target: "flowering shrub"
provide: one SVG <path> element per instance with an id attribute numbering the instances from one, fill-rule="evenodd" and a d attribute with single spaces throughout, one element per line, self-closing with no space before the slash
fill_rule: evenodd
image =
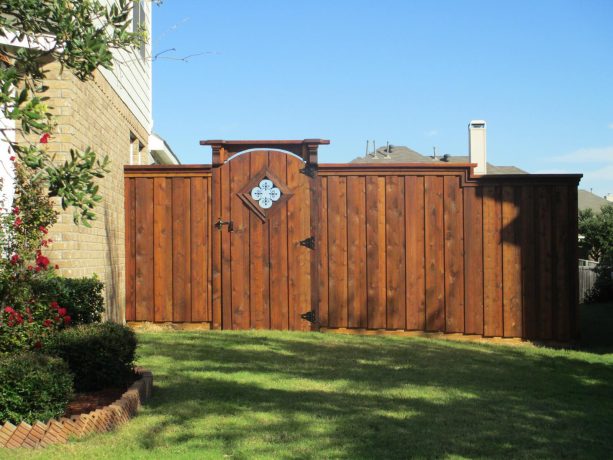
<path id="1" fill-rule="evenodd" d="M 72 321 L 65 308 L 52 299 L 36 296 L 32 286 L 38 280 L 49 278 L 55 269 L 43 251 L 53 241 L 47 237 L 48 229 L 57 220 L 57 214 L 36 177 L 27 175 L 24 169 L 16 165 L 16 198 L 11 212 L 3 214 L 0 220 L 0 249 L 2 256 L 0 260 L 0 353 L 21 349 L 39 349 L 49 335 Z"/>

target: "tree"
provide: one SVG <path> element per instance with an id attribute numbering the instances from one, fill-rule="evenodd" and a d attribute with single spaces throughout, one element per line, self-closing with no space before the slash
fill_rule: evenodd
<path id="1" fill-rule="evenodd" d="M 589 254 L 594 260 L 599 261 L 606 255 L 613 251 L 613 205 L 604 205 L 601 209 L 600 213 L 595 213 L 591 208 L 579 212 L 579 234 L 584 237 L 582 244 L 588 251 Z"/>
<path id="2" fill-rule="evenodd" d="M 82 81 L 92 78 L 94 71 L 101 66 L 110 69 L 113 65 L 113 50 L 139 46 L 145 38 L 145 31 L 130 32 L 130 13 L 132 1 L 120 0 L 108 7 L 101 4 L 99 0 L 3 0 L 0 4 L 0 36 L 18 46 L 0 46 L 0 56 L 5 64 L 0 63 L 0 109 L 5 118 L 16 122 L 19 135 L 17 141 L 11 139 L 4 132 L 0 133 L 10 145 L 19 162 L 30 171 L 35 181 L 41 181 L 46 185 L 49 197 L 60 197 L 63 209 L 73 206 L 75 223 L 80 222 L 87 226 L 96 217 L 92 210 L 97 202 L 101 200 L 95 180 L 108 172 L 108 157 L 99 160 L 90 148 L 80 151 L 71 149 L 66 162 L 58 164 L 45 152 L 44 145 L 54 129 L 53 117 L 45 103 L 43 80 L 45 75 L 44 65 L 51 60 L 57 61 Z"/>
<path id="3" fill-rule="evenodd" d="M 596 282 L 592 289 L 588 294 L 586 300 L 588 303 L 593 302 L 604 302 L 613 299 L 613 205 L 606 205 L 601 208 L 601 212 L 597 214 L 590 209 L 579 212 L 579 232 L 584 238 L 582 243 L 588 251 L 591 257 L 600 262 L 595 270 L 597 274 Z"/>

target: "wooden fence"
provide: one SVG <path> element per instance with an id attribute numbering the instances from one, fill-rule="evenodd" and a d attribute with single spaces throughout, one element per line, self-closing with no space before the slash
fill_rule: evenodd
<path id="1" fill-rule="evenodd" d="M 356 164 L 333 165 L 321 164 L 313 182 L 316 228 L 313 270 L 317 326 L 323 329 L 434 331 L 501 337 L 567 341 L 577 336 L 578 275 L 577 258 L 577 187 L 579 175 L 471 176 L 471 165 L 382 165 Z M 126 216 L 127 296 L 126 321 L 213 322 L 212 298 L 221 294 L 212 291 L 211 238 L 216 236 L 211 209 L 211 175 L 215 173 L 210 166 L 183 166 L 175 167 L 126 167 Z"/>

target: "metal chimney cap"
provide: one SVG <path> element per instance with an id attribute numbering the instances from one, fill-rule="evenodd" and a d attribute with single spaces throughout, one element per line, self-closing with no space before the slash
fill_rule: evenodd
<path id="1" fill-rule="evenodd" d="M 484 120 L 471 120 L 469 124 L 469 127 L 472 128 L 485 128 L 486 126 L 486 121 Z"/>

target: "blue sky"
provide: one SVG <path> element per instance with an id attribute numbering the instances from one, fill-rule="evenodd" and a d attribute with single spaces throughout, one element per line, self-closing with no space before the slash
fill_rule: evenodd
<path id="1" fill-rule="evenodd" d="M 183 163 L 210 163 L 210 148 L 198 146 L 200 139 L 279 139 L 328 138 L 332 144 L 320 148 L 320 162 L 344 162 L 364 154 L 366 139 L 406 146 L 428 155 L 435 145 L 439 154 L 467 155 L 467 123 L 474 118 L 488 121 L 488 161 L 500 165 L 516 165 L 530 172 L 579 172 L 585 175 L 580 186 L 600 195 L 613 192 L 613 6 L 612 0 L 552 1 L 339 1 L 246 1 L 166 0 L 153 10 L 153 55 L 175 47 L 153 61 L 154 130 L 166 139 Z M 174 59 L 200 53 L 184 62 Z"/>

